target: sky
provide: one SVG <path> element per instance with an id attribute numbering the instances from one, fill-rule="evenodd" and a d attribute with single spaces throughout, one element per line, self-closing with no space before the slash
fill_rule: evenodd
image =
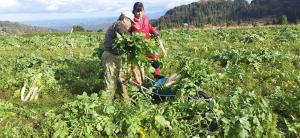
<path id="1" fill-rule="evenodd" d="M 127 10 L 131 10 L 136 0 L 0 0 L 0 21 L 6 20 L 13 21 L 29 21 L 44 20 L 63 19 L 86 18 L 96 18 L 115 17 L 119 15 L 123 11 Z M 187 4 L 197 1 L 198 0 L 139 0 L 139 2 L 143 2 L 145 9 L 146 14 L 161 13 L 166 11 L 176 6 Z"/>

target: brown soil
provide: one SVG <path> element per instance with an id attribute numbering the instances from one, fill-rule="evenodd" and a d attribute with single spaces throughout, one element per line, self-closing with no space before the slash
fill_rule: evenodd
<path id="1" fill-rule="evenodd" d="M 0 99 L 6 99 L 7 97 L 6 93 L 1 91 L 0 92 Z"/>

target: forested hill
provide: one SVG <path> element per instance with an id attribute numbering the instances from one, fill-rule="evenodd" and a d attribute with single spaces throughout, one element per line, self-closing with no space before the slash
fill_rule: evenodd
<path id="1" fill-rule="evenodd" d="M 153 23 L 161 28 L 176 27 L 185 25 L 202 26 L 207 24 L 216 25 L 239 25 L 243 23 L 251 24 L 255 23 L 272 24 L 276 24 L 295 23 L 300 21 L 300 0 L 253 0 L 250 4 L 245 0 L 200 0 L 199 2 L 195 2 L 187 5 L 183 5 L 172 9 L 166 12 L 166 14 Z"/>
<path id="2" fill-rule="evenodd" d="M 19 23 L 6 21 L 0 21 L 0 33 L 3 34 L 1 33 L 16 34 L 25 34 L 39 32 L 57 32 L 57 30 L 53 29 L 39 27 L 24 25 Z"/>

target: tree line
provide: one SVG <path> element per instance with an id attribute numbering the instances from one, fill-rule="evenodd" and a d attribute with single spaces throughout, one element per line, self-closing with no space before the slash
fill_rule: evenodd
<path id="1" fill-rule="evenodd" d="M 300 23 L 300 0 L 253 0 L 250 4 L 245 0 L 201 0 L 190 4 L 176 7 L 167 11 L 165 15 L 161 17 L 157 20 L 153 20 L 152 22 L 154 26 L 158 26 L 160 29 L 173 27 L 177 27 L 186 25 L 200 27 L 209 24 L 216 26 L 223 25 L 230 25 L 253 24 L 259 23 L 268 24 L 275 24 Z"/>

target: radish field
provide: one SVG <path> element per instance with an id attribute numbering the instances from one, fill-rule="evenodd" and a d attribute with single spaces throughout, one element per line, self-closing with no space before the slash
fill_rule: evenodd
<path id="1" fill-rule="evenodd" d="M 0 35 L 0 137 L 143 137 L 228 137 L 232 138 L 263 137 L 300 137 L 300 25 L 291 26 L 262 27 L 242 29 L 219 29 L 213 30 L 191 29 L 186 28 L 160 31 L 161 38 L 169 56 L 160 59 L 163 64 L 162 74 L 169 77 L 172 73 L 181 72 L 184 78 L 170 88 L 177 93 L 177 97 L 159 102 L 155 102 L 150 98 L 143 95 L 136 86 L 128 84 L 130 96 L 132 100 L 131 105 L 126 105 L 120 96 L 116 97 L 113 103 L 108 103 L 101 96 L 103 92 L 103 70 L 97 49 L 102 47 L 104 39 L 104 33 L 70 33 L 31 34 L 19 36 L 11 35 Z M 195 93 L 200 89 L 213 97 L 211 100 L 187 98 Z M 153 89 L 150 89 L 147 93 L 151 93 Z M 148 71 L 146 76 L 151 76 Z"/>

